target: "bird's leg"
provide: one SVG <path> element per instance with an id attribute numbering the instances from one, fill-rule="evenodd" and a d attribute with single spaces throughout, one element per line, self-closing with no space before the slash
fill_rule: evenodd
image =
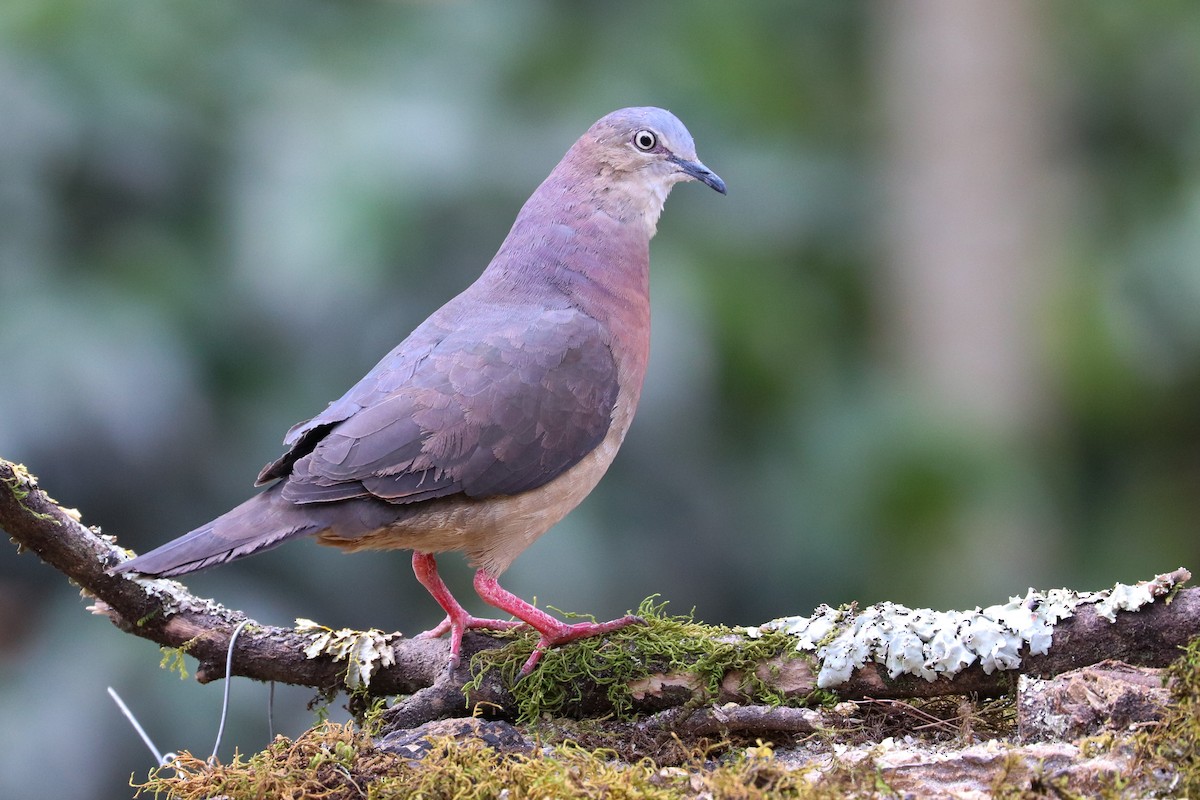
<path id="1" fill-rule="evenodd" d="M 537 664 L 548 647 L 564 644 L 579 639 L 604 634 L 632 624 L 646 624 L 643 619 L 633 614 L 604 623 L 584 622 L 569 624 L 559 620 L 518 597 L 500 586 L 496 577 L 482 569 L 476 572 L 474 582 L 475 590 L 485 602 L 522 620 L 541 634 L 541 638 L 520 672 L 522 676 L 529 674 Z"/>
<path id="2" fill-rule="evenodd" d="M 418 635 L 417 638 L 436 638 L 449 631 L 451 635 L 451 669 L 458 666 L 463 633 L 468 629 L 506 630 L 521 625 L 520 621 L 476 618 L 470 615 L 452 595 L 438 573 L 434 554 L 414 552 L 412 562 L 414 572 L 417 578 L 433 597 L 438 604 L 447 612 L 447 617 L 437 626 Z"/>

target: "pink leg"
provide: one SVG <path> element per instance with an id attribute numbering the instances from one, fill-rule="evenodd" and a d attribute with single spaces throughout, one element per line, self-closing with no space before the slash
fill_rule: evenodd
<path id="1" fill-rule="evenodd" d="M 447 613 L 447 618 L 434 628 L 419 634 L 417 638 L 431 638 L 440 636 L 449 631 L 451 635 L 451 668 L 458 667 L 461 642 L 465 630 L 480 628 L 495 630 L 505 630 L 518 626 L 523 623 L 510 620 L 483 619 L 470 616 L 453 596 L 438 573 L 435 558 L 433 554 L 414 552 L 412 562 L 415 575 L 436 601 Z"/>
<path id="2" fill-rule="evenodd" d="M 632 624 L 644 624 L 644 620 L 634 615 L 630 615 L 604 623 L 583 622 L 572 624 L 565 623 L 542 611 L 501 587 L 496 577 L 480 569 L 475 575 L 474 585 L 479 596 L 488 604 L 507 612 L 522 620 L 540 633 L 541 637 L 533 652 L 522 668 L 521 675 L 527 675 L 533 670 L 547 648 L 583 638 L 604 634 Z"/>

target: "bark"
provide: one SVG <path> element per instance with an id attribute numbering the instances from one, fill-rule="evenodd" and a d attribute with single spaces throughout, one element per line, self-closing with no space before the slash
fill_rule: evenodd
<path id="1" fill-rule="evenodd" d="M 80 586 L 85 596 L 95 598 L 90 610 L 108 617 L 119 629 L 167 647 L 182 647 L 200 662 L 196 678 L 203 683 L 223 677 L 230 637 L 246 615 L 194 595 L 177 581 L 113 576 L 107 570 L 128 556 L 110 537 L 80 523 L 78 512 L 63 508 L 37 486 L 36 479 L 20 466 L 0 459 L 0 524 L 20 549 L 30 551 Z M 985 674 L 977 664 L 953 677 L 930 682 L 912 675 L 890 680 L 883 668 L 871 663 L 855 671 L 848 682 L 832 690 L 843 699 L 915 698 L 957 694 L 997 695 L 1010 692 L 1019 673 L 1042 678 L 1111 658 L 1142 666 L 1163 666 L 1175 659 L 1179 647 L 1200 633 L 1200 589 L 1182 589 L 1135 612 L 1118 612 L 1114 623 L 1101 619 L 1089 605 L 1057 624 L 1049 653 L 1025 657 L 1019 669 Z M 450 671 L 447 644 L 442 640 L 406 639 L 396 634 L 379 639 L 390 646 L 394 664 L 377 667 L 365 692 L 370 695 L 411 695 L 389 712 L 390 727 L 412 727 L 434 718 L 466 715 L 479 708 L 494 716 L 514 716 L 517 702 L 495 669 L 485 674 L 479 689 L 465 695 L 463 686 L 472 678 L 466 666 Z M 717 697 L 707 696 L 695 675 L 676 673 L 651 676 L 634 684 L 634 712 L 650 715 L 648 724 L 683 725 L 698 731 L 729 730 L 804 729 L 814 718 L 791 711 L 768 712 L 743 695 L 741 674 L 728 674 Z M 311 658 L 304 652 L 312 643 L 312 634 L 250 622 L 235 640 L 232 675 L 306 686 L 330 693 L 346 687 L 347 663 L 322 654 Z M 785 655 L 760 663 L 755 672 L 767 686 L 790 699 L 803 699 L 816 688 L 817 659 Z M 583 678 L 569 714 L 602 716 L 613 711 L 604 690 Z M 502 640 L 474 631 L 464 638 L 463 665 L 478 651 L 502 645 Z M 1174 584 L 1191 577 L 1180 569 L 1165 584 Z M 696 712 L 699 704 L 718 704 Z M 720 707 L 729 703 L 743 704 L 741 708 Z"/>

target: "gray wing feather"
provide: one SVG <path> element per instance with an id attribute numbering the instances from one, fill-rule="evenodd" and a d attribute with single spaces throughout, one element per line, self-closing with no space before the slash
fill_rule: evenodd
<path id="1" fill-rule="evenodd" d="M 458 493 L 473 497 L 515 494 L 541 486 L 575 464 L 600 443 L 607 432 L 618 393 L 617 370 L 605 331 L 598 322 L 573 309 L 517 313 L 511 308 L 493 310 L 494 320 L 478 319 L 463 333 L 431 334 L 424 326 L 376 366 L 362 381 L 318 416 L 289 431 L 290 452 L 263 469 L 259 480 L 286 478 L 281 497 L 293 503 L 321 503 L 370 495 L 394 503 L 410 503 Z"/>

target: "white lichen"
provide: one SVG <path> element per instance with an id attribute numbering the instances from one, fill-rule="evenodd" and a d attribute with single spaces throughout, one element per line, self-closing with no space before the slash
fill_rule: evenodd
<path id="1" fill-rule="evenodd" d="M 184 609 L 187 599 L 202 600 L 198 598 L 192 598 L 186 586 L 174 579 L 145 576 L 138 573 L 131 573 L 121 576 L 125 579 L 136 583 L 148 597 L 154 598 L 157 610 L 155 616 L 166 618 L 172 617 Z M 214 600 L 201 601 L 208 604 L 212 608 L 223 610 Z"/>
<path id="2" fill-rule="evenodd" d="M 379 630 L 356 631 L 344 628 L 336 631 L 307 619 L 296 619 L 296 632 L 309 635 L 310 642 L 304 651 L 307 658 L 312 659 L 324 655 L 332 657 L 336 661 L 347 660 L 347 668 L 345 682 L 348 689 L 367 688 L 376 669 L 394 665 L 394 652 L 389 640 L 399 634 L 385 634 Z"/>
<path id="3" fill-rule="evenodd" d="M 760 626 L 741 629 L 753 639 L 768 630 L 782 631 L 797 637 L 796 650 L 815 652 L 821 663 L 817 683 L 820 688 L 832 688 L 847 681 L 853 673 L 871 660 L 883 666 L 892 679 L 908 673 L 932 682 L 940 676 L 951 676 L 978 662 L 985 673 L 1017 668 L 1024 653 L 1039 655 L 1049 652 L 1055 623 L 1071 616 L 1080 605 L 1093 604 L 1097 614 L 1113 623 L 1117 610 L 1134 611 L 1170 591 L 1175 583 L 1174 575 L 1166 574 L 1135 585 L 1118 584 L 1106 591 L 1082 593 L 1061 589 L 1040 592 L 1030 589 L 1024 597 L 1011 597 L 1008 603 L 965 611 L 939 611 L 909 608 L 886 601 L 858 611 L 820 606 L 811 617 L 796 616 L 777 619 Z"/>
<path id="4" fill-rule="evenodd" d="M 1115 611 L 1120 610 L 1132 611 L 1153 601 L 1154 597 L 1151 583 L 1131 585 L 1119 584 L 1104 597 L 1095 603 L 1095 609 L 1097 614 L 1112 622 L 1116 620 Z"/>

